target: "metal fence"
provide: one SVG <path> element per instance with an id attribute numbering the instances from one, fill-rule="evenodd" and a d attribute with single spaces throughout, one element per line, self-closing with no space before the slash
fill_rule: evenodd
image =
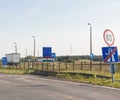
<path id="1" fill-rule="evenodd" d="M 9 69 L 32 69 L 41 70 L 45 70 L 50 71 L 48 70 L 53 71 L 72 71 L 87 70 L 91 70 L 90 67 L 90 62 L 82 61 L 80 62 L 74 62 L 70 63 L 66 62 L 34 62 L 36 63 L 32 62 L 21 62 L 19 65 L 15 66 L 9 65 L 6 67 L 4 68 Z M 108 64 L 101 62 L 92 62 L 92 70 L 97 71 L 109 71 L 109 64 Z M 117 64 L 117 69 L 119 70 L 117 70 L 119 73 L 120 69 L 119 64 Z"/>

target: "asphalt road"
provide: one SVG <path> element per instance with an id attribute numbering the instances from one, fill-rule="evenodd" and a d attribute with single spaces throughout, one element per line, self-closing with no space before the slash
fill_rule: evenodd
<path id="1" fill-rule="evenodd" d="M 119 89 L 109 88 L 97 86 L 80 83 L 69 82 L 65 81 L 58 80 L 45 78 L 43 77 L 34 76 L 30 75 L 16 75 L 0 74 L 0 100 L 120 100 L 120 91 Z"/>

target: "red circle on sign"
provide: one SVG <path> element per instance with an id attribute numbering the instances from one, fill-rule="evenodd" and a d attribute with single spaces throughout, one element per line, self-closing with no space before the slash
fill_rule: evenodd
<path id="1" fill-rule="evenodd" d="M 112 46 L 114 43 L 115 39 L 114 35 L 112 31 L 108 29 L 107 28 L 104 32 L 103 37 L 105 42 L 108 46 Z M 109 33 L 109 34 L 108 35 L 108 33 Z"/>

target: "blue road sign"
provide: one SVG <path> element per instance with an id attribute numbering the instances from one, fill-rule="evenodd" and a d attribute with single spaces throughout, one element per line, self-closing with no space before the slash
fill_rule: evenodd
<path id="1" fill-rule="evenodd" d="M 92 59 L 94 58 L 94 54 L 92 52 L 90 55 L 91 60 Z"/>
<path id="2" fill-rule="evenodd" d="M 56 58 L 56 54 L 54 53 L 52 53 L 51 56 L 52 58 Z"/>
<path id="3" fill-rule="evenodd" d="M 43 47 L 43 58 L 51 58 L 51 56 L 52 48 L 50 47 Z"/>
<path id="4" fill-rule="evenodd" d="M 2 57 L 2 65 L 7 65 L 7 57 Z"/>
<path id="5" fill-rule="evenodd" d="M 107 63 L 111 63 L 112 61 L 112 63 L 120 61 L 119 60 L 118 54 L 117 47 L 102 47 L 102 51 L 103 61 Z"/>

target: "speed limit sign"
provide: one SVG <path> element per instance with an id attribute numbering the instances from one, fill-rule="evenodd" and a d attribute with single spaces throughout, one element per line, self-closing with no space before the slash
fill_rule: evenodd
<path id="1" fill-rule="evenodd" d="M 114 35 L 112 31 L 108 29 L 106 29 L 103 34 L 103 37 L 105 42 L 108 46 L 112 46 L 114 43 L 115 39 Z"/>

